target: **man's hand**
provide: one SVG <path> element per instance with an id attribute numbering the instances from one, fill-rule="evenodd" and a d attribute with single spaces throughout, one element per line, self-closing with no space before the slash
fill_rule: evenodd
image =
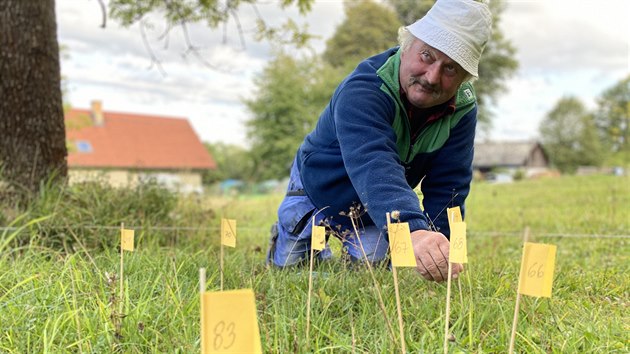
<path id="1" fill-rule="evenodd" d="M 417 270 L 425 279 L 439 282 L 447 280 L 448 270 L 449 248 L 449 241 L 442 233 L 424 230 L 417 230 L 411 233 L 411 238 L 417 265 Z M 463 265 L 459 264 L 452 264 L 452 277 L 457 278 L 458 274 L 463 271 Z"/>

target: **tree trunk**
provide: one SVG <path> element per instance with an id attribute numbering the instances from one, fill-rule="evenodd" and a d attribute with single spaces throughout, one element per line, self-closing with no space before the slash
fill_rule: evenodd
<path id="1" fill-rule="evenodd" d="M 63 180 L 67 173 L 65 130 L 60 83 L 60 68 L 54 0 L 0 0 L 0 177 L 13 192 L 26 192 L 30 194 L 38 191 L 41 182 L 52 180 Z"/>

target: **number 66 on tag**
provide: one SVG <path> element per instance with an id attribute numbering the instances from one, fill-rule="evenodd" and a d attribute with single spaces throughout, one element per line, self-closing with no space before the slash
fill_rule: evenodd
<path id="1" fill-rule="evenodd" d="M 466 222 L 452 222 L 450 225 L 451 231 L 450 235 L 449 250 L 449 262 L 454 263 L 468 263 L 467 253 L 466 232 Z"/>
<path id="2" fill-rule="evenodd" d="M 524 250 L 519 279 L 519 288 L 518 293 L 536 297 L 551 297 L 551 292 L 555 265 L 556 249 L 555 245 L 532 243 L 526 242 L 524 246 Z"/>

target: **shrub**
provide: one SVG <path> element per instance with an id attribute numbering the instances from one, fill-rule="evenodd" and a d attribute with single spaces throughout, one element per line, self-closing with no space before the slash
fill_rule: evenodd
<path id="1" fill-rule="evenodd" d="M 36 197 L 32 199 L 24 210 L 14 210 L 15 215 L 28 214 L 21 223 L 25 224 L 30 220 L 48 216 L 52 216 L 41 222 L 28 226 L 28 232 L 22 232 L 15 240 L 17 246 L 27 244 L 36 241 L 42 246 L 72 251 L 78 247 L 97 248 L 109 248 L 118 244 L 118 229 L 123 222 L 126 227 L 141 227 L 143 231 L 151 230 L 151 239 L 161 244 L 170 243 L 174 231 L 170 228 L 159 228 L 164 226 L 185 225 L 195 221 L 195 226 L 214 214 L 199 207 L 182 207 L 179 196 L 155 182 L 146 182 L 134 188 L 114 188 L 102 182 L 88 182 L 70 186 L 44 186 Z M 4 217 L 0 217 L 3 226 L 12 221 Z M 2 206 L 1 210 L 10 210 L 11 206 Z M 136 232 L 136 238 L 143 236 L 142 232 Z"/>

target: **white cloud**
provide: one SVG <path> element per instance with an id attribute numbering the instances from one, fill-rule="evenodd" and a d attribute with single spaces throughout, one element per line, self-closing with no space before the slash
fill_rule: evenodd
<path id="1" fill-rule="evenodd" d="M 630 2 L 623 0 L 578 1 L 552 0 L 548 1 L 508 1 L 502 20 L 502 28 L 506 37 L 518 48 L 517 57 L 520 67 L 515 77 L 508 81 L 509 92 L 501 96 L 493 110 L 496 115 L 494 129 L 489 136 L 494 139 L 532 139 L 537 138 L 540 122 L 562 96 L 574 96 L 580 99 L 590 108 L 595 108 L 596 97 L 630 73 L 629 51 L 630 47 Z"/>
<path id="2" fill-rule="evenodd" d="M 630 35 L 628 31 L 628 18 L 630 14 L 630 2 L 623 0 L 581 1 L 552 0 L 550 1 L 507 1 L 507 8 L 502 17 L 502 27 L 508 36 L 519 49 L 517 56 L 524 70 L 552 70 L 569 71 L 596 66 L 616 69 L 625 68 L 628 62 L 627 52 Z"/>

